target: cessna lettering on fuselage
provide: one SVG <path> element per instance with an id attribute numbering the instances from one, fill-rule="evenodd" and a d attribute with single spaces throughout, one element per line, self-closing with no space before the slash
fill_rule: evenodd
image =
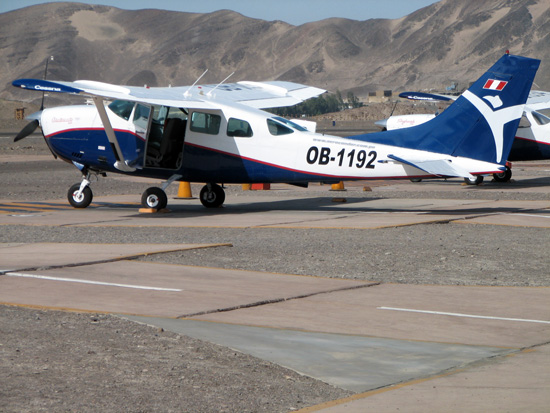
<path id="1" fill-rule="evenodd" d="M 461 97 L 442 114 L 431 121 L 411 128 L 344 138 L 315 133 L 311 123 L 293 122 L 260 109 L 290 106 L 323 93 L 322 89 L 286 82 L 240 82 L 230 84 L 159 88 L 120 86 L 93 81 L 57 82 L 32 79 L 21 79 L 13 82 L 14 86 L 29 89 L 55 91 L 92 98 L 94 104 L 48 108 L 28 117 L 33 120 L 15 139 L 22 139 L 40 125 L 49 148 L 55 156 L 73 164 L 82 172 L 83 180 L 69 189 L 68 200 L 75 207 L 86 207 L 92 202 L 91 177 L 111 172 L 166 180 L 162 188 L 150 187 L 142 194 L 142 205 L 159 210 L 167 205 L 166 187 L 173 182 L 206 182 L 200 194 L 200 202 L 207 207 L 218 207 L 225 201 L 225 194 L 220 183 L 289 183 L 303 186 L 310 182 L 337 182 L 343 180 L 386 179 L 406 179 L 438 176 L 473 178 L 478 175 L 502 172 L 532 83 L 540 61 L 518 56 L 504 55 Z"/>

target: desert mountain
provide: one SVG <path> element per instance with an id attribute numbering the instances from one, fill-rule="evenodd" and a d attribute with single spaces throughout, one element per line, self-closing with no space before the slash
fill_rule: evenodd
<path id="1" fill-rule="evenodd" d="M 200 83 L 217 83 L 235 71 L 230 81 L 247 80 L 289 80 L 344 92 L 352 89 L 360 98 L 377 89 L 441 89 L 454 83 L 462 87 L 474 80 L 506 51 L 539 59 L 543 62 L 535 81 L 540 89 L 550 90 L 550 2 L 546 0 L 443 0 L 400 19 L 377 19 L 358 21 L 336 18 L 295 26 L 283 22 L 252 19 L 227 10 L 204 14 L 151 10 L 128 11 L 106 6 L 95 6 L 76 3 L 52 3 L 28 7 L 0 15 L 0 98 L 30 100 L 38 97 L 11 87 L 12 79 L 27 77 L 43 77 L 46 58 L 54 55 L 54 61 L 49 63 L 48 78 L 58 80 L 90 79 L 119 84 L 159 86 L 192 84 L 207 68 L 207 74 Z"/>

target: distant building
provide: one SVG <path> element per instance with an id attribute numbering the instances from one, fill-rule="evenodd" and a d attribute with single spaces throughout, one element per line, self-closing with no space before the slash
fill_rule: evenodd
<path id="1" fill-rule="evenodd" d="M 373 103 L 377 103 L 386 102 L 391 100 L 393 96 L 393 94 L 392 90 L 380 90 L 373 92 L 369 92 L 368 98 L 368 102 Z"/>
<path id="2" fill-rule="evenodd" d="M 16 108 L 15 111 L 15 119 L 17 120 L 21 120 L 25 118 L 25 107 L 21 108 Z"/>

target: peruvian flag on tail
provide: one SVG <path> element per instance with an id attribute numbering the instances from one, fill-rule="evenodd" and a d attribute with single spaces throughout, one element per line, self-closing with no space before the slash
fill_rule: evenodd
<path id="1" fill-rule="evenodd" d="M 483 88 L 486 89 L 501 91 L 505 87 L 508 82 L 507 81 L 503 81 L 491 79 L 488 79 L 485 84 Z"/>

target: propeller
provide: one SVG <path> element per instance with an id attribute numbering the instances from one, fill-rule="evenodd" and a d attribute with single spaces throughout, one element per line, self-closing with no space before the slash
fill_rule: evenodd
<path id="1" fill-rule="evenodd" d="M 44 108 L 44 100 L 45 94 L 43 90 L 42 97 L 41 105 L 39 111 L 27 117 L 27 118 L 32 120 L 18 133 L 14 139 L 14 142 L 21 140 L 33 133 L 40 125 L 40 120 L 42 112 Z M 48 68 L 48 62 L 54 60 L 54 56 L 50 56 L 45 60 L 45 65 L 44 80 L 48 79 L 47 78 Z"/>
<path id="2" fill-rule="evenodd" d="M 38 119 L 35 119 L 30 122 L 18 133 L 14 139 L 14 143 L 28 136 L 34 132 L 40 124 Z"/>

